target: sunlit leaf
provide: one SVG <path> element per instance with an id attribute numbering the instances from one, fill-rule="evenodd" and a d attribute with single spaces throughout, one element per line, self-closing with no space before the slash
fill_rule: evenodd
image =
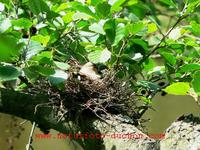
<path id="1" fill-rule="evenodd" d="M 95 23 L 90 26 L 89 25 L 89 30 L 90 30 L 97 33 L 105 35 L 104 28 L 103 30 L 103 26 L 105 22 L 106 21 L 101 21 L 97 24 L 98 23 Z"/>
<path id="2" fill-rule="evenodd" d="M 12 25 L 10 19 L 6 18 L 7 19 L 3 19 L 0 23 L 0 32 L 2 33 L 9 29 Z"/>
<path id="3" fill-rule="evenodd" d="M 111 55 L 111 52 L 106 49 L 102 50 L 98 50 L 91 52 L 88 56 L 89 60 L 94 63 L 102 63 L 106 62 L 110 59 Z"/>
<path id="4" fill-rule="evenodd" d="M 49 35 L 45 36 L 39 34 L 35 36 L 33 36 L 30 38 L 34 41 L 36 41 L 40 43 L 44 46 L 48 46 L 47 45 L 50 39 L 50 36 Z"/>
<path id="5" fill-rule="evenodd" d="M 172 30 L 169 35 L 169 38 L 175 40 L 179 39 L 181 35 L 181 29 L 180 28 L 176 28 Z"/>
<path id="6" fill-rule="evenodd" d="M 83 3 L 77 2 L 73 2 L 71 7 L 79 12 L 86 14 L 95 18 L 97 18 L 97 16 L 88 6 L 81 4 Z"/>
<path id="7" fill-rule="evenodd" d="M 85 13 L 82 13 L 82 12 L 76 12 L 72 17 L 73 20 L 79 20 L 79 19 L 81 20 L 82 18 L 83 20 L 88 20 L 88 19 L 93 18 L 91 16 Z M 68 16 L 67 16 L 68 17 Z M 65 19 L 66 19 L 66 18 Z M 66 21 L 66 20 L 65 21 Z"/>
<path id="8" fill-rule="evenodd" d="M 125 5 L 128 6 L 130 6 L 138 3 L 138 0 L 128 0 Z"/>
<path id="9" fill-rule="evenodd" d="M 4 4 L 0 2 L 0 12 L 4 11 L 5 7 L 5 5 Z"/>
<path id="10" fill-rule="evenodd" d="M 71 67 L 70 66 L 69 64 L 56 61 L 54 61 L 55 65 L 59 68 L 63 70 L 67 70 Z"/>
<path id="11" fill-rule="evenodd" d="M 29 59 L 33 56 L 37 54 L 43 50 L 44 50 L 44 49 L 39 42 L 35 41 L 33 41 L 31 40 L 27 48 L 28 48 L 28 50 L 26 54 L 26 59 Z"/>
<path id="12" fill-rule="evenodd" d="M 200 24 L 199 24 L 194 21 L 192 21 L 191 24 L 192 29 L 191 29 L 194 34 L 196 35 L 200 35 Z"/>
<path id="13" fill-rule="evenodd" d="M 156 31 L 157 31 L 157 25 L 155 23 L 152 23 L 148 24 L 148 33 L 152 33 Z"/>
<path id="14" fill-rule="evenodd" d="M 164 91 L 170 94 L 177 95 L 187 95 L 189 93 L 190 87 L 189 83 L 185 82 L 176 82 L 178 83 L 174 83 L 164 89 Z"/>
<path id="15" fill-rule="evenodd" d="M 125 0 L 118 0 L 112 5 L 111 9 L 111 13 L 112 12 L 120 11 L 122 9 L 121 5 L 125 3 L 127 1 Z"/>
<path id="16" fill-rule="evenodd" d="M 65 81 L 69 78 L 69 74 L 61 70 L 55 70 L 55 73 L 49 77 L 49 79 L 51 83 L 51 84 L 56 85 L 57 85 L 64 82 Z"/>
<path id="17" fill-rule="evenodd" d="M 64 10 L 69 7 L 68 3 L 62 3 L 56 10 L 56 12 L 59 12 Z"/>
<path id="18" fill-rule="evenodd" d="M 65 23 L 70 23 L 73 20 L 73 16 L 75 12 L 67 12 L 67 14 L 65 16 L 62 17 L 63 20 Z M 76 16 L 75 17 L 74 20 L 76 20 L 78 17 L 76 18 Z M 80 18 L 80 15 L 79 18 Z M 77 14 L 76 14 L 77 15 Z"/>
<path id="19" fill-rule="evenodd" d="M 135 34 L 142 30 L 145 26 L 146 25 L 142 22 L 138 22 L 136 23 L 127 25 L 127 27 L 126 27 L 129 33 L 134 34 Z"/>
<path id="20" fill-rule="evenodd" d="M 14 26 L 26 29 L 28 29 L 32 26 L 32 22 L 28 19 L 25 18 L 21 18 L 17 20 L 12 20 L 11 22 Z"/>
<path id="21" fill-rule="evenodd" d="M 153 69 L 156 65 L 153 59 L 149 59 L 145 61 L 144 64 L 144 70 L 148 71 L 153 70 Z"/>
<path id="22" fill-rule="evenodd" d="M 193 12 L 197 9 L 196 8 L 200 6 L 200 0 L 187 0 L 188 4 L 187 7 L 186 12 L 183 13 L 188 14 Z"/>

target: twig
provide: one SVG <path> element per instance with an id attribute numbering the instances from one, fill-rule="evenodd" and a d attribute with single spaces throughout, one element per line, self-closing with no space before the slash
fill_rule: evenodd
<path id="1" fill-rule="evenodd" d="M 30 33 L 28 36 L 28 39 L 25 47 L 21 56 L 20 60 L 24 61 L 25 62 L 27 58 L 27 53 L 30 45 L 31 39 Z"/>
<path id="2" fill-rule="evenodd" d="M 36 123 L 34 121 L 32 127 L 29 137 L 29 140 L 27 145 L 26 146 L 26 150 L 30 150 L 30 148 L 33 149 L 31 145 L 31 144 L 33 140 L 32 138 L 35 127 Z"/>
<path id="3" fill-rule="evenodd" d="M 37 104 L 35 107 L 34 113 L 35 115 L 38 109 L 38 107 L 44 106 L 48 106 L 49 104 L 54 104 L 56 102 L 49 102 L 45 103 Z M 50 107 L 51 106 L 49 106 L 49 107 Z"/>
<path id="4" fill-rule="evenodd" d="M 117 69 L 119 64 L 120 58 L 126 45 L 126 40 L 124 40 L 119 52 L 117 57 L 116 64 L 114 68 Z"/>
<path id="5" fill-rule="evenodd" d="M 62 113 L 61 117 L 58 119 L 57 123 L 59 123 L 68 112 L 68 110 L 66 110 L 66 111 Z"/>
<path id="6" fill-rule="evenodd" d="M 148 58 L 158 49 L 159 49 L 161 44 L 172 31 L 183 19 L 187 17 L 187 15 L 180 17 L 175 23 L 167 32 L 162 38 L 158 44 L 150 51 L 150 53 L 145 56 L 144 57 L 139 63 L 140 66 L 147 58 Z"/>
<path id="7" fill-rule="evenodd" d="M 19 124 L 22 125 L 26 123 L 28 121 L 26 120 L 23 121 Z"/>
<path id="8" fill-rule="evenodd" d="M 15 19 L 18 19 L 18 7 L 19 7 L 17 3 L 15 7 L 15 5 L 11 0 L 11 3 L 14 9 L 15 13 Z"/>

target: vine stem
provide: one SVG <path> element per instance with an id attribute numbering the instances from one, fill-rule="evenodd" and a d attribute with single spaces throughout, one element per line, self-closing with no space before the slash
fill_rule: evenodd
<path id="1" fill-rule="evenodd" d="M 26 150 L 30 150 L 30 148 L 33 149 L 31 145 L 32 142 L 32 138 L 36 124 L 34 121 L 32 127 L 29 137 L 28 144 L 26 146 Z"/>
<path id="2" fill-rule="evenodd" d="M 141 65 L 145 60 L 146 62 L 146 58 L 147 59 L 158 49 L 159 49 L 162 42 L 165 41 L 166 37 L 170 36 L 169 35 L 172 31 L 183 19 L 187 17 L 187 15 L 183 16 L 182 16 L 179 18 L 178 19 L 175 23 L 166 33 L 162 38 L 158 44 L 149 52 L 150 53 L 145 56 L 144 57 L 139 63 Z"/>
<path id="3" fill-rule="evenodd" d="M 120 58 L 126 45 L 126 40 L 124 40 L 118 54 L 115 67 L 113 68 L 117 69 L 119 64 Z"/>

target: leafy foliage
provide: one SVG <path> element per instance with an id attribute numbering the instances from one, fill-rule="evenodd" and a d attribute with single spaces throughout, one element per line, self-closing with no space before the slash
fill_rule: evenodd
<path id="1" fill-rule="evenodd" d="M 73 66 L 68 62 L 75 60 L 82 65 L 89 61 L 107 66 L 108 71 L 115 72 L 114 75 L 117 79 L 130 83 L 134 94 L 145 100 L 151 98 L 158 92 L 163 90 L 171 94 L 186 95 L 192 89 L 200 96 L 200 78 L 199 74 L 200 66 L 200 45 L 199 29 L 200 23 L 199 10 L 200 1 L 188 0 L 183 1 L 165 0 L 144 0 L 140 1 L 136 0 L 89 0 L 85 1 L 43 0 L 1 0 L 0 17 L 0 81 L 4 81 L 16 79 L 21 76 L 27 79 L 28 83 L 34 84 L 39 78 L 44 78 L 50 81 L 52 85 L 57 85 L 64 82 L 68 79 L 67 73 Z M 141 94 L 141 89 L 151 93 L 147 95 Z M 153 56 L 159 56 L 160 66 L 158 66 L 157 59 Z M 158 85 L 163 80 L 166 84 Z M 21 81 L 19 85 L 24 84 L 29 85 Z"/>

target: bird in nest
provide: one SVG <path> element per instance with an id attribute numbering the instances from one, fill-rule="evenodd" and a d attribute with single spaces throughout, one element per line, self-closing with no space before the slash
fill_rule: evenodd
<path id="1" fill-rule="evenodd" d="M 98 71 L 98 69 L 96 65 L 90 62 L 88 62 L 82 66 L 81 67 L 79 71 L 79 75 L 86 78 L 87 79 L 93 81 L 100 81 L 101 77 L 101 76 Z"/>

